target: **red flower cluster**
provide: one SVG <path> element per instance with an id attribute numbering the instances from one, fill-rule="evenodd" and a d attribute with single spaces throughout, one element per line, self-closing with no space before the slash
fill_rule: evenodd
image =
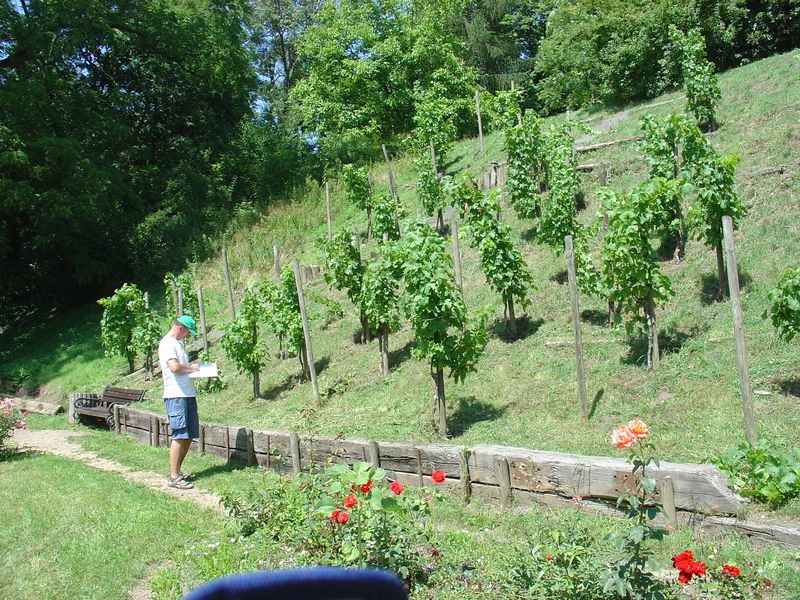
<path id="1" fill-rule="evenodd" d="M 431 480 L 432 478 L 433 482 L 438 484 L 444 482 L 445 478 L 445 473 L 441 470 L 434 470 L 431 475 Z"/>
<path id="2" fill-rule="evenodd" d="M 337 522 L 341 524 L 345 524 L 349 518 L 349 514 L 345 511 L 340 510 L 338 509 L 334 509 L 329 519 L 333 522 Z"/>
<path id="3" fill-rule="evenodd" d="M 722 570 L 722 574 L 727 575 L 734 578 L 740 576 L 740 569 L 734 566 L 728 565 L 723 565 Z"/>
<path id="4" fill-rule="evenodd" d="M 395 480 L 391 483 L 389 487 L 390 491 L 396 495 L 400 495 L 403 491 L 404 487 L 400 482 Z"/>
<path id="5" fill-rule="evenodd" d="M 353 507 L 357 502 L 356 498 L 352 495 L 349 495 L 344 499 L 343 504 L 348 509 Z"/>
<path id="6" fill-rule="evenodd" d="M 689 549 L 673 557 L 672 562 L 673 566 L 679 570 L 678 581 L 683 584 L 688 584 L 693 576 L 701 577 L 706 574 L 706 565 L 700 561 L 695 561 L 692 553 Z"/>
<path id="7" fill-rule="evenodd" d="M 360 490 L 362 494 L 368 494 L 371 489 L 372 485 L 372 481 L 368 479 L 368 482 L 360 486 Z"/>

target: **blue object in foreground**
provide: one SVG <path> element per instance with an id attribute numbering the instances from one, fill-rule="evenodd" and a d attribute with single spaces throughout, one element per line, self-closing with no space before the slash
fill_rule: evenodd
<path id="1" fill-rule="evenodd" d="M 407 600 L 407 594 L 400 580 L 392 572 L 364 569 L 349 569 L 333 567 L 316 567 L 275 571 L 264 571 L 230 576 L 212 581 L 188 593 L 183 600 Z"/>

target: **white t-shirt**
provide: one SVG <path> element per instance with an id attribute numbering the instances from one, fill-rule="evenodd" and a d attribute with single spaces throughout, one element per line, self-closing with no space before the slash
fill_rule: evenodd
<path id="1" fill-rule="evenodd" d="M 167 335 L 160 340 L 158 352 L 159 356 L 159 361 L 164 383 L 162 398 L 189 397 L 196 397 L 196 392 L 194 384 L 188 373 L 184 374 L 173 373 L 169 368 L 168 361 L 175 358 L 179 364 L 189 364 L 189 360 L 186 352 L 183 343 L 170 335 Z"/>

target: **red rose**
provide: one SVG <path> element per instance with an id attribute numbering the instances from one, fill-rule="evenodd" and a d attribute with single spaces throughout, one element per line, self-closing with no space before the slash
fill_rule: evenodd
<path id="1" fill-rule="evenodd" d="M 673 557 L 672 558 L 672 565 L 680 571 L 688 571 L 688 565 L 693 559 L 693 555 L 690 550 L 686 550 L 681 553 Z"/>
<path id="2" fill-rule="evenodd" d="M 706 566 L 703 562 L 699 561 L 693 561 L 688 564 L 687 570 L 698 577 L 706 574 Z"/>
<path id="3" fill-rule="evenodd" d="M 734 578 L 740 576 L 740 569 L 734 566 L 728 565 L 723 565 L 722 569 L 722 573 Z"/>
<path id="4" fill-rule="evenodd" d="M 680 571 L 678 577 L 678 582 L 682 584 L 687 584 L 690 582 L 692 575 L 691 573 L 683 571 Z"/>
<path id="5" fill-rule="evenodd" d="M 763 581 L 764 585 L 767 587 L 773 586 L 772 585 L 772 583 L 770 579 L 765 578 Z"/>
<path id="6" fill-rule="evenodd" d="M 403 486 L 400 482 L 395 480 L 391 483 L 389 487 L 390 491 L 396 495 L 400 495 L 401 494 L 403 490 Z"/>
<path id="7" fill-rule="evenodd" d="M 339 524 L 344 524 L 348 521 L 349 517 L 349 514 L 345 511 L 340 511 L 337 516 L 337 520 Z"/>
<path id="8" fill-rule="evenodd" d="M 433 482 L 438 484 L 443 482 L 445 479 L 445 475 L 443 471 L 439 470 L 434 470 L 431 475 L 431 480 L 432 478 Z"/>
<path id="9" fill-rule="evenodd" d="M 368 482 L 360 486 L 360 490 L 362 494 L 368 494 L 371 489 L 372 485 L 372 481 L 368 479 Z"/>
<path id="10" fill-rule="evenodd" d="M 552 559 L 552 555 L 549 553 L 548 552 L 545 556 L 545 560 L 547 561 L 551 561 Z"/>
<path id="11" fill-rule="evenodd" d="M 440 555 L 440 553 L 438 549 L 434 548 L 431 551 L 431 555 L 435 557 Z"/>
<path id="12" fill-rule="evenodd" d="M 338 514 L 339 516 L 340 510 L 338 509 L 334 509 L 331 514 L 330 517 L 330 519 L 332 522 L 337 520 Z"/>
<path id="13" fill-rule="evenodd" d="M 352 495 L 350 495 L 344 499 L 343 503 L 344 507 L 349 509 L 353 507 L 357 502 L 356 498 Z"/>

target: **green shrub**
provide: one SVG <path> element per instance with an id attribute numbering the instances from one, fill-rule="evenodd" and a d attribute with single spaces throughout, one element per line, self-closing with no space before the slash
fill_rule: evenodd
<path id="1" fill-rule="evenodd" d="M 787 342 L 792 340 L 800 331 L 800 268 L 793 268 L 786 271 L 776 287 L 769 293 L 770 305 L 764 313 L 763 318 L 770 316 L 774 326 L 778 331 L 779 336 Z"/>
<path id="2" fill-rule="evenodd" d="M 743 443 L 736 447 L 727 449 L 715 462 L 722 472 L 728 475 L 732 487 L 740 494 L 773 507 L 783 504 L 789 500 L 800 495 L 800 448 L 794 448 L 790 451 L 782 451 L 764 438 L 753 445 Z"/>

